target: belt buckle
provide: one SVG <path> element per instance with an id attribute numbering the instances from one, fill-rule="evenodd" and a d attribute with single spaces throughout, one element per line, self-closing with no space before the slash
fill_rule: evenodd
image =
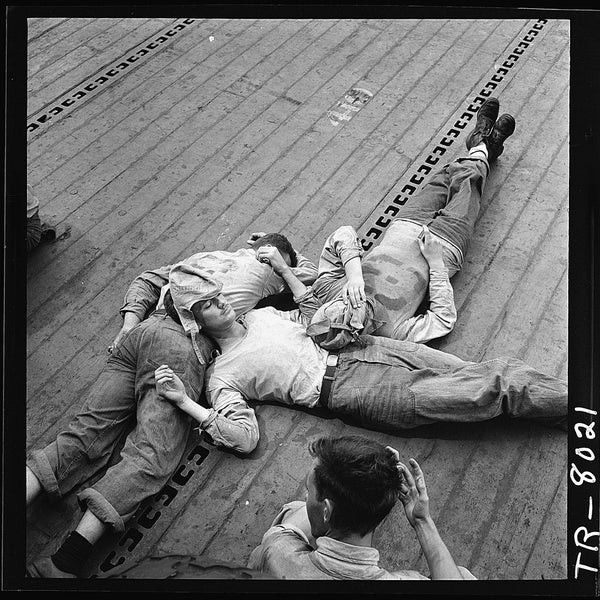
<path id="1" fill-rule="evenodd" d="M 337 366 L 339 357 L 337 353 L 329 353 L 326 360 L 326 365 L 327 367 L 332 366 Z"/>

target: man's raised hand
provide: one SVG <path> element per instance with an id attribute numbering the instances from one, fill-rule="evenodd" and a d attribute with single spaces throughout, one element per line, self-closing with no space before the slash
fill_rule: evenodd
<path id="1" fill-rule="evenodd" d="M 266 235 L 266 232 L 254 232 L 252 233 L 251 233 L 249 238 L 246 242 L 247 244 L 251 246 L 260 238 Z"/>
<path id="2" fill-rule="evenodd" d="M 280 276 L 284 270 L 288 268 L 288 266 L 277 248 L 269 245 L 265 245 L 256 250 L 256 256 L 259 261 L 270 265 Z"/>
<path id="3" fill-rule="evenodd" d="M 420 467 L 414 458 L 409 459 L 410 469 L 399 461 L 398 466 L 402 473 L 403 477 L 403 481 L 401 485 L 400 499 L 403 505 L 406 516 L 410 524 L 414 527 L 417 521 L 425 521 L 430 520 L 429 501 L 423 473 Z"/>

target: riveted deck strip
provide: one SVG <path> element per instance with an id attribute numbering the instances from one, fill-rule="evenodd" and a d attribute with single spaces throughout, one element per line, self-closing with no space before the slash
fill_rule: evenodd
<path id="1" fill-rule="evenodd" d="M 115 83 L 119 78 L 135 69 L 153 53 L 160 50 L 182 31 L 194 24 L 194 19 L 184 19 L 174 23 L 127 51 L 126 55 L 105 66 L 85 80 L 77 83 L 68 91 L 42 108 L 32 105 L 35 113 L 28 118 L 27 131 L 29 135 L 35 135 L 58 118 L 62 118 L 82 104 L 108 88 L 105 84 Z M 110 29 L 112 36 L 105 35 L 101 45 L 96 42 L 96 47 L 78 46 L 59 61 L 53 61 L 51 56 L 47 58 L 48 63 L 39 65 L 45 76 L 35 78 L 39 87 L 27 90 L 30 95 L 42 98 L 65 88 L 65 78 L 58 78 L 56 74 L 62 72 L 68 72 L 68 80 L 78 77 L 80 73 L 76 67 L 87 58 L 87 68 L 94 67 L 95 57 L 103 46 L 109 48 L 122 39 L 131 42 L 130 22 L 124 24 L 122 30 L 111 20 L 106 20 L 114 25 Z M 144 25 L 139 27 L 143 35 L 147 34 Z M 155 24 L 151 22 L 150 27 L 155 28 Z M 84 29 L 80 35 L 86 36 Z"/>

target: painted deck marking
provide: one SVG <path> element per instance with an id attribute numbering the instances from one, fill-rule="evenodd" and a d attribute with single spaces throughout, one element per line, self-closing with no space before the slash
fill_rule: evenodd
<path id="1" fill-rule="evenodd" d="M 445 133 L 437 145 L 431 151 L 425 150 L 415 162 L 416 166 L 395 184 L 387 193 L 379 204 L 384 206 L 383 210 L 378 206 L 358 232 L 363 249 L 367 251 L 373 248 L 387 226 L 392 222 L 399 211 L 399 206 L 403 206 L 415 192 L 421 188 L 427 176 L 452 144 L 458 140 L 460 136 L 485 100 L 506 83 L 510 76 L 515 74 L 511 70 L 547 24 L 548 20 L 544 19 L 538 19 L 531 25 L 527 26 L 522 38 L 503 60 L 496 64 L 487 81 L 466 108 L 460 115 L 454 114 L 442 129 Z M 394 197 L 385 207 L 386 198 Z M 374 220 L 374 224 L 369 224 Z M 366 233 L 362 234 L 365 229 Z"/>
<path id="2" fill-rule="evenodd" d="M 352 88 L 345 94 L 343 99 L 337 102 L 335 106 L 328 110 L 327 115 L 332 125 L 337 126 L 344 121 L 349 121 L 363 106 L 369 102 L 373 95 L 370 91 L 360 88 Z"/>
<path id="3" fill-rule="evenodd" d="M 36 113 L 28 118 L 27 131 L 29 139 L 41 132 L 50 122 L 65 116 L 84 102 L 90 99 L 127 73 L 134 69 L 127 70 L 130 66 L 137 67 L 148 58 L 167 45 L 180 33 L 197 21 L 197 19 L 180 19 L 173 25 L 167 27 L 152 36 L 128 52 L 125 58 L 118 59 L 112 63 L 104 67 L 98 72 L 74 87 L 61 97 L 53 101 Z"/>
<path id="4" fill-rule="evenodd" d="M 129 523 L 129 527 L 118 541 L 117 546 L 111 550 L 99 566 L 99 575 L 123 566 L 132 556 L 132 552 L 144 537 L 144 533 L 152 528 L 164 512 L 161 508 L 169 506 L 178 493 L 179 489 L 186 485 L 197 469 L 192 467 L 199 467 L 209 454 L 209 450 L 201 445 L 196 445 L 188 455 L 185 463 L 181 464 L 164 487 L 148 502 L 143 503 Z M 131 566 L 128 562 L 126 566 Z"/>

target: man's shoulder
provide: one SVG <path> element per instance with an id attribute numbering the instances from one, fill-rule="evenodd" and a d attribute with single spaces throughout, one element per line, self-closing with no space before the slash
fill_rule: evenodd
<path id="1" fill-rule="evenodd" d="M 275 525 L 265 532 L 262 542 L 253 552 L 249 564 L 253 567 L 272 574 L 277 577 L 305 578 L 318 576 L 319 572 L 310 559 L 310 555 L 314 553 L 314 550 L 293 527 L 282 525 Z"/>

